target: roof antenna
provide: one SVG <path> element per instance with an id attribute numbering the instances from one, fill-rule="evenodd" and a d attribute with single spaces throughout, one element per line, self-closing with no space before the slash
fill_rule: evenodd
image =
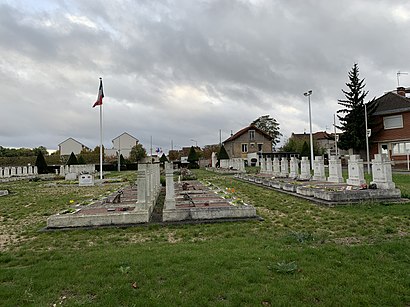
<path id="1" fill-rule="evenodd" d="M 405 72 L 398 71 L 397 74 L 397 86 L 400 87 L 400 81 L 399 83 L 400 75 L 409 75 L 407 74 L 409 73 Z"/>

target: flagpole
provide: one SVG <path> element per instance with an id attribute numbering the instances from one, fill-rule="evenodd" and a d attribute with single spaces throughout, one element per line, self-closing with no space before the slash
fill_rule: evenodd
<path id="1" fill-rule="evenodd" d="M 102 109 L 103 107 L 101 103 L 100 108 L 100 180 L 104 179 L 103 178 L 103 168 L 102 170 L 103 162 L 103 150 L 102 143 L 103 135 L 102 118 Z"/>

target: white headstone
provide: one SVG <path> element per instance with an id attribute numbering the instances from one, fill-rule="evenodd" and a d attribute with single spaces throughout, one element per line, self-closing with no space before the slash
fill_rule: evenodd
<path id="1" fill-rule="evenodd" d="M 3 178 L 3 169 L 4 168 L 0 167 L 0 178 Z"/>
<path id="2" fill-rule="evenodd" d="M 341 161 L 338 156 L 330 156 L 329 163 L 329 173 L 328 182 L 341 183 L 345 182 L 342 176 L 342 168 Z"/>
<path id="3" fill-rule="evenodd" d="M 289 177 L 292 178 L 297 178 L 299 174 L 299 167 L 298 162 L 299 162 L 297 158 L 295 157 L 291 157 L 290 162 L 290 170 Z"/>
<path id="4" fill-rule="evenodd" d="M 173 171 L 172 164 L 167 162 L 165 163 L 166 183 L 166 194 L 165 201 L 164 206 L 165 204 L 165 209 L 169 210 L 170 209 L 175 209 L 175 192 L 173 175 Z"/>
<path id="5" fill-rule="evenodd" d="M 22 172 L 23 176 L 27 176 L 28 172 L 27 170 L 27 166 L 23 166 L 25 167 L 22 167 Z"/>
<path id="6" fill-rule="evenodd" d="M 280 175 L 280 162 L 278 158 L 274 156 L 272 164 L 273 170 L 272 176 L 273 175 L 275 177 L 279 177 Z"/>
<path id="7" fill-rule="evenodd" d="M 215 152 L 212 152 L 211 163 L 212 168 L 216 168 L 217 161 L 217 157 Z"/>
<path id="8" fill-rule="evenodd" d="M 61 165 L 60 168 L 60 176 L 64 176 L 65 174 L 65 169 L 63 165 Z"/>
<path id="9" fill-rule="evenodd" d="M 309 157 L 302 157 L 301 164 L 301 175 L 300 173 L 299 179 L 304 180 L 309 180 L 311 177 L 310 166 L 310 162 L 308 158 Z"/>
<path id="10" fill-rule="evenodd" d="M 3 177 L 6 178 L 10 177 L 10 168 L 8 167 L 4 167 L 3 172 Z"/>
<path id="11" fill-rule="evenodd" d="M 324 166 L 324 161 L 322 156 L 316 156 L 314 161 L 313 168 L 314 174 L 312 179 L 316 181 L 326 181 L 325 169 Z"/>
<path id="12" fill-rule="evenodd" d="M 69 181 L 73 181 L 77 180 L 77 174 L 75 173 L 66 173 L 65 176 L 65 180 Z"/>
<path id="13" fill-rule="evenodd" d="M 29 165 L 28 168 L 28 174 L 31 175 L 33 174 L 33 166 Z"/>
<path id="14" fill-rule="evenodd" d="M 269 174 L 273 174 L 273 168 L 272 161 L 271 157 L 268 157 L 266 163 L 267 161 L 266 166 L 266 173 Z"/>
<path id="15" fill-rule="evenodd" d="M 261 174 L 265 174 L 266 172 L 266 163 L 265 158 L 262 157 L 260 160 L 260 172 Z"/>
<path id="16" fill-rule="evenodd" d="M 20 167 L 17 167 L 17 176 L 22 176 L 22 167 L 18 166 Z"/>
<path id="17" fill-rule="evenodd" d="M 288 159 L 286 157 L 282 157 L 280 165 L 280 176 L 283 177 L 288 177 L 289 173 L 289 168 Z"/>
<path id="18" fill-rule="evenodd" d="M 16 174 L 16 167 L 11 167 L 10 177 L 11 176 L 15 176 Z"/>
<path id="19" fill-rule="evenodd" d="M 37 175 L 38 173 L 38 168 L 39 167 L 35 166 L 33 168 L 33 173 Z"/>
<path id="20" fill-rule="evenodd" d="M 359 158 L 361 157 L 358 155 L 351 155 L 348 161 L 348 174 L 347 184 L 353 185 L 355 186 L 359 186 L 366 183 L 364 179 L 364 173 L 363 160 Z"/>
<path id="21" fill-rule="evenodd" d="M 370 184 L 376 184 L 378 189 L 395 189 L 395 184 L 392 179 L 391 161 L 388 159 L 387 155 L 383 154 L 376 154 L 372 162 L 372 170 L 373 180 Z"/>
<path id="22" fill-rule="evenodd" d="M 146 209 L 146 165 L 144 164 L 138 164 L 137 179 L 137 203 L 141 208 Z"/>

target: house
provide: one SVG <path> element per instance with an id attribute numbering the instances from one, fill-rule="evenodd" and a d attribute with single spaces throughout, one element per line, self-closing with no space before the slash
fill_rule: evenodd
<path id="1" fill-rule="evenodd" d="M 251 125 L 240 130 L 231 136 L 223 142 L 225 149 L 228 154 L 229 158 L 241 158 L 250 160 L 253 159 L 257 159 L 263 153 L 272 153 L 272 138 L 270 135 L 253 125 Z M 251 160 L 247 162 L 251 165 Z"/>
<path id="2" fill-rule="evenodd" d="M 119 152 L 125 159 L 129 158 L 132 147 L 133 147 L 138 144 L 139 140 L 128 133 L 126 132 L 123 133 L 112 140 L 113 146 L 111 149 L 106 149 L 105 152 L 105 156 L 110 157 L 115 157 Z"/>
<path id="3" fill-rule="evenodd" d="M 410 98 L 406 97 L 406 93 L 410 93 L 410 88 L 398 87 L 397 91 L 389 92 L 378 98 L 374 102 L 376 106 L 375 110 L 369 120 L 369 128 L 371 129 L 370 144 L 370 150 L 371 158 L 376 154 L 387 154 L 395 164 L 405 163 L 407 160 L 407 154 L 410 153 Z"/>
<path id="4" fill-rule="evenodd" d="M 319 131 L 311 134 L 314 142 L 314 146 L 318 146 L 319 149 L 323 149 L 324 153 L 328 155 L 328 156 L 332 155 L 336 155 L 336 150 L 335 134 L 333 133 L 328 133 L 325 131 Z M 297 139 L 306 141 L 309 145 L 310 141 L 310 134 L 305 133 L 301 134 L 298 134 L 292 133 L 291 138 L 295 138 Z M 347 153 L 347 152 L 338 148 L 337 153 L 340 155 Z M 337 138 L 338 138 L 339 134 L 336 134 Z"/>
<path id="5" fill-rule="evenodd" d="M 84 149 L 90 150 L 88 147 L 74 139 L 70 137 L 64 141 L 59 144 L 58 145 L 59 151 L 61 156 L 69 156 L 72 152 L 76 155 L 80 154 L 80 152 Z"/>

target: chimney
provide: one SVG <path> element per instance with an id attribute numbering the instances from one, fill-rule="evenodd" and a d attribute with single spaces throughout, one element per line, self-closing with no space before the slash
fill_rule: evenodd
<path id="1" fill-rule="evenodd" d="M 401 96 L 406 97 L 406 91 L 404 87 L 397 87 L 397 94 Z"/>

